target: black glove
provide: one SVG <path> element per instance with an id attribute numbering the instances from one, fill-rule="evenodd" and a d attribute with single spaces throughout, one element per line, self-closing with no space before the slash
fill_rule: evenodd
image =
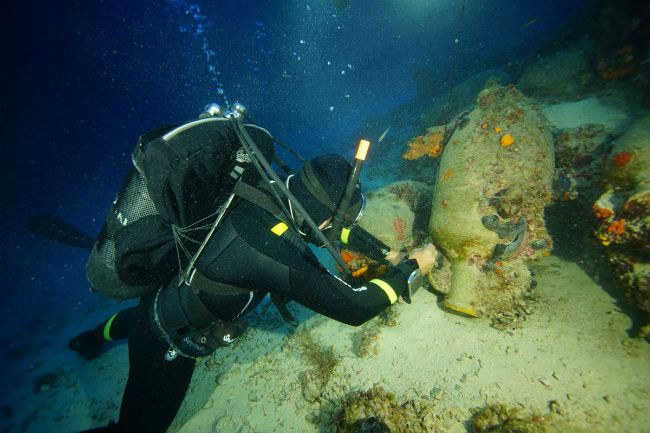
<path id="1" fill-rule="evenodd" d="M 217 349 L 229 345 L 242 334 L 246 330 L 247 326 L 246 322 L 242 320 L 237 320 L 231 322 L 219 321 L 215 322 L 212 326 L 206 329 L 191 331 L 181 336 L 174 343 L 183 354 L 192 358 L 203 357 L 211 354 Z"/>
<path id="2" fill-rule="evenodd" d="M 83 332 L 71 339 L 68 343 L 68 348 L 73 351 L 77 352 L 81 356 L 87 360 L 95 359 L 101 355 L 103 347 L 102 347 L 105 340 L 103 336 L 103 332 L 104 324 L 95 329 Z"/>

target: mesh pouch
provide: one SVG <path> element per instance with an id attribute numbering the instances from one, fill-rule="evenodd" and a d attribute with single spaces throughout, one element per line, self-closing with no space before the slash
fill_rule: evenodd
<path id="1" fill-rule="evenodd" d="M 87 276 L 93 290 L 118 299 L 125 299 L 143 296 L 157 287 L 159 281 L 152 281 L 147 284 L 134 285 L 125 283 L 118 275 L 116 267 L 116 236 L 119 231 L 147 216 L 157 215 L 157 211 L 147 189 L 146 179 L 135 167 L 127 176 L 121 190 L 114 201 L 109 211 L 100 236 L 92 250 L 87 265 Z"/>

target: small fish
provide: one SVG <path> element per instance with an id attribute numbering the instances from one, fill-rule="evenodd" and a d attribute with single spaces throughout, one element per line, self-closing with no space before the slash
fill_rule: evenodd
<path id="1" fill-rule="evenodd" d="M 520 25 L 520 29 L 524 29 L 529 27 L 536 23 L 538 19 L 539 18 L 534 18 L 525 23 L 521 26 Z"/>
<path id="2" fill-rule="evenodd" d="M 390 129 L 390 125 L 389 127 L 387 127 L 379 137 L 378 139 L 378 143 L 381 143 L 382 141 L 385 137 Z"/>

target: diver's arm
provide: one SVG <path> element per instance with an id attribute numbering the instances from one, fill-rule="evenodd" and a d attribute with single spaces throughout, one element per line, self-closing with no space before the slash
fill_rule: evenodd
<path id="1" fill-rule="evenodd" d="M 391 262 L 391 264 L 396 264 L 401 260 L 401 256 L 398 260 L 393 261 L 397 256 L 398 252 L 392 252 L 390 247 L 356 224 L 350 229 L 344 228 L 341 233 L 341 244 L 347 248 L 365 255 L 374 260 Z"/>
<path id="2" fill-rule="evenodd" d="M 391 268 L 379 278 L 369 281 L 363 286 L 356 288 L 349 285 L 339 278 L 327 272 L 324 268 L 307 270 L 299 269 L 292 269 L 290 279 L 291 291 L 290 298 L 319 313 L 336 320 L 347 324 L 357 326 L 376 316 L 387 307 L 396 302 L 398 297 L 405 293 L 408 289 L 407 279 L 412 272 L 419 268 L 416 260 L 405 260 L 397 267 Z"/>

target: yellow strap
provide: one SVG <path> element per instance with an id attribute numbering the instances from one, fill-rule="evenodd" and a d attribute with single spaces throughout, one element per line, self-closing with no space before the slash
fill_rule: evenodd
<path id="1" fill-rule="evenodd" d="M 271 231 L 278 236 L 282 236 L 283 233 L 287 230 L 288 230 L 288 226 L 283 222 L 280 222 L 273 227 L 272 226 Z"/>
<path id="2" fill-rule="evenodd" d="M 110 336 L 110 328 L 115 317 L 116 317 L 118 313 L 115 313 L 107 322 L 104 327 L 103 332 L 103 336 L 106 341 L 110 341 L 112 340 Z"/>
<path id="3" fill-rule="evenodd" d="M 386 282 L 382 280 L 378 279 L 374 279 L 369 282 L 373 283 L 379 287 L 385 292 L 389 299 L 391 305 L 392 304 L 397 300 L 397 295 L 393 288 Z"/>
<path id="4" fill-rule="evenodd" d="M 352 231 L 348 228 L 343 228 L 341 232 L 341 242 L 344 244 L 348 244 L 349 240 L 350 231 Z"/>

